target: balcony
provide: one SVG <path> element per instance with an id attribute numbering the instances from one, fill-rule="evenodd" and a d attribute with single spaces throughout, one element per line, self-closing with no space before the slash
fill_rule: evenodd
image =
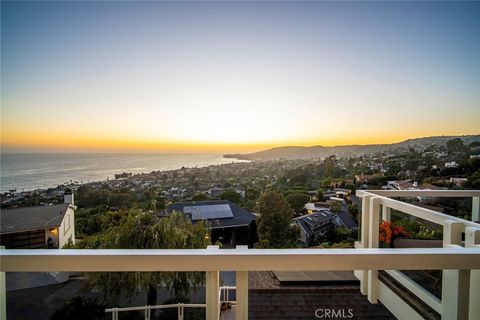
<path id="1" fill-rule="evenodd" d="M 228 319 L 248 319 L 249 302 L 248 271 L 353 270 L 360 281 L 360 291 L 373 304 L 380 302 L 398 319 L 423 319 L 427 317 L 412 300 L 428 307 L 442 319 L 480 319 L 480 224 L 414 205 L 392 198 L 447 197 L 472 199 L 472 220 L 478 221 L 480 191 L 357 191 L 362 201 L 360 240 L 355 243 L 355 249 L 249 249 L 240 245 L 235 249 L 220 249 L 212 245 L 205 249 L 177 250 L 1 250 L 1 265 L 2 279 L 5 272 L 78 272 L 155 271 L 199 271 L 206 272 L 205 304 L 181 304 L 157 306 L 144 306 L 121 309 L 107 309 L 114 320 L 119 318 L 119 314 L 127 309 L 134 309 L 144 313 L 144 319 L 150 319 L 151 310 L 162 308 L 177 308 L 178 319 L 182 319 L 185 308 L 205 308 L 206 319 L 220 319 L 221 301 L 228 301 L 232 303 Z M 390 220 L 393 212 L 399 212 L 413 219 L 420 219 L 439 226 L 443 229 L 443 246 L 439 248 L 379 248 L 379 226 L 381 220 Z M 405 270 L 442 270 L 440 299 L 407 276 Z M 235 292 L 235 299 L 231 298 L 226 288 L 220 288 L 219 271 L 236 271 L 236 287 L 227 289 Z M 5 290 L 3 286 L 2 291 L 2 320 L 5 316 Z M 313 312 L 310 318 L 316 318 Z M 222 319 L 227 317 L 222 313 Z"/>

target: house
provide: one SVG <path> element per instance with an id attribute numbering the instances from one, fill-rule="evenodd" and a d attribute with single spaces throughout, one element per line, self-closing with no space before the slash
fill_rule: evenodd
<path id="1" fill-rule="evenodd" d="M 409 180 L 401 180 L 397 181 L 387 181 L 387 185 L 386 188 L 394 190 L 412 190 L 416 189 L 417 185 L 416 182 L 413 182 L 413 183 Z"/>
<path id="2" fill-rule="evenodd" d="M 316 190 L 310 190 L 312 191 L 308 191 L 307 194 L 309 196 L 312 198 L 312 197 L 316 197 L 318 193 Z"/>
<path id="3" fill-rule="evenodd" d="M 324 202 L 316 202 L 312 203 L 308 203 L 304 205 L 304 209 L 310 214 L 316 212 L 318 212 L 324 209 L 328 209 L 330 206 L 328 203 Z"/>
<path id="4" fill-rule="evenodd" d="M 2 210 L 0 217 L 0 243 L 8 249 L 25 249 L 48 248 L 62 248 L 68 243 L 75 244 L 75 231 L 74 212 L 76 208 L 73 202 L 73 194 L 71 190 L 66 190 L 64 196 L 64 203 L 60 204 L 18 208 Z"/>
<path id="5" fill-rule="evenodd" d="M 127 179 L 132 177 L 133 175 L 132 173 L 128 173 L 124 172 L 120 174 L 114 174 L 114 179 L 117 180 Z"/>
<path id="6" fill-rule="evenodd" d="M 102 250 L 96 254 L 81 250 L 51 254 L 45 251 L 29 250 L 21 255 L 12 250 L 1 251 L 2 269 L 8 278 L 12 273 L 27 272 L 56 271 L 60 265 L 87 272 L 108 272 L 129 271 L 142 272 L 161 271 L 188 272 L 193 270 L 205 273 L 205 289 L 199 292 L 201 306 L 205 309 L 205 319 L 226 319 L 227 312 L 220 315 L 223 301 L 227 300 L 235 316 L 240 314 L 242 319 L 251 318 L 260 319 L 325 318 L 325 310 L 331 310 L 329 318 L 382 319 L 470 319 L 479 319 L 476 300 L 464 299 L 471 292 L 479 292 L 480 284 L 473 275 L 480 267 L 479 254 L 475 246 L 480 245 L 477 235 L 480 225 L 460 218 L 442 214 L 420 206 L 384 196 L 376 190 L 358 190 L 354 199 L 371 202 L 364 213 L 368 217 L 377 216 L 384 206 L 391 209 L 402 207 L 405 215 L 421 219 L 430 224 L 457 226 L 453 228 L 445 228 L 439 247 L 420 248 L 411 242 L 409 247 L 395 253 L 391 248 L 377 248 L 378 241 L 379 219 L 369 219 L 370 228 L 362 228 L 354 249 L 260 249 L 250 250 L 244 247 L 226 250 L 213 246 L 203 249 L 162 250 L 159 254 L 147 249 L 125 250 Z M 12 318 L 23 316 L 34 318 L 44 310 L 50 310 L 52 301 L 63 300 L 73 292 L 64 285 L 47 290 L 17 290 L 7 301 L 4 288 L 0 294 Z M 120 313 L 135 310 L 148 315 L 151 305 L 122 308 L 112 308 L 105 310 L 118 320 Z M 235 271 L 235 286 L 221 286 L 223 270 Z M 426 279 L 421 284 L 436 283 L 428 287 L 432 295 L 419 294 L 418 287 L 411 285 L 417 279 Z M 336 271 L 354 270 L 354 275 L 360 283 L 345 283 L 343 276 Z M 450 190 L 438 197 L 465 197 L 465 190 Z M 98 295 L 98 288 L 89 292 L 75 283 L 81 296 L 92 293 L 94 297 Z M 160 307 L 183 311 L 188 305 L 174 304 Z M 472 205 L 480 195 L 480 190 L 470 190 Z M 409 191 L 413 197 L 436 191 Z M 342 316 L 342 310 L 352 311 L 353 315 Z M 45 293 L 56 292 L 57 296 L 51 295 L 44 299 Z M 371 197 L 378 197 L 382 202 L 370 201 Z M 322 284 L 315 286 L 309 284 L 309 280 Z M 40 307 L 32 306 L 32 301 L 39 302 Z"/>
<path id="7" fill-rule="evenodd" d="M 332 197 L 336 197 L 336 195 L 337 195 L 335 191 L 331 190 L 326 190 L 328 191 L 323 191 L 322 194 L 322 199 L 318 199 L 321 200 L 327 200 L 331 198 Z"/>
<path id="8" fill-rule="evenodd" d="M 349 189 L 339 188 L 336 188 L 332 189 L 325 191 L 322 192 L 322 199 L 317 199 L 320 200 L 324 200 L 322 201 L 328 200 L 333 198 L 348 199 L 351 193 L 351 190 Z M 316 196 L 317 193 L 315 192 L 314 196 Z"/>
<path id="9" fill-rule="evenodd" d="M 358 226 L 348 213 L 343 211 L 338 213 L 337 214 L 337 218 L 335 222 L 336 222 L 337 226 L 338 226 L 350 229 L 351 230 L 357 230 L 358 228 Z"/>
<path id="10" fill-rule="evenodd" d="M 351 190 L 347 189 L 338 188 L 334 189 L 335 193 L 335 197 L 337 198 L 344 199 L 348 199 L 351 193 Z"/>
<path id="11" fill-rule="evenodd" d="M 304 215 L 293 219 L 293 223 L 299 226 L 300 231 L 300 235 L 299 240 L 303 243 L 308 245 L 317 240 L 321 237 L 325 235 L 329 230 L 335 228 L 336 224 L 337 216 L 332 212 L 328 209 L 321 209 L 313 213 Z"/>
<path id="12" fill-rule="evenodd" d="M 208 195 L 212 198 L 219 198 L 220 196 L 224 191 L 224 188 L 214 187 L 207 191 Z"/>
<path id="13" fill-rule="evenodd" d="M 452 162 L 445 162 L 445 168 L 454 168 L 458 167 L 458 164 L 454 161 L 450 161 Z"/>
<path id="14" fill-rule="evenodd" d="M 170 199 L 176 198 L 180 198 L 185 196 L 187 190 L 184 188 L 174 187 L 172 187 L 166 191 L 163 191 L 162 194 L 166 197 Z"/>
<path id="15" fill-rule="evenodd" d="M 236 193 L 240 194 L 242 198 L 245 198 L 245 188 L 244 188 L 241 186 L 234 186 L 233 189 Z"/>
<path id="16" fill-rule="evenodd" d="M 461 178 L 455 177 L 451 177 L 450 179 L 450 183 L 452 183 L 458 186 L 462 186 L 467 182 L 467 178 Z"/>
<path id="17" fill-rule="evenodd" d="M 419 190 L 444 190 L 444 188 L 440 187 L 427 183 L 423 183 L 416 188 Z"/>
<path id="18" fill-rule="evenodd" d="M 248 240 L 249 232 L 253 231 L 252 229 L 257 216 L 245 209 L 227 200 L 213 200 L 211 201 L 187 202 L 178 202 L 171 205 L 167 208 L 167 213 L 175 211 L 188 214 L 192 222 L 205 221 L 209 230 L 211 231 L 211 240 L 213 244 L 220 240 L 222 243 L 239 244 L 247 244 Z"/>
<path id="19" fill-rule="evenodd" d="M 366 175 L 362 173 L 358 175 L 355 175 L 355 179 L 356 183 L 363 184 L 368 184 L 369 181 L 374 180 L 374 179 L 382 176 L 383 175 L 376 174 Z"/>
<path id="20" fill-rule="evenodd" d="M 307 203 L 304 207 L 308 214 L 298 217 L 293 219 L 293 223 L 297 224 L 300 228 L 300 241 L 308 245 L 313 241 L 324 235 L 327 231 L 333 227 L 344 227 L 353 230 L 358 229 L 358 226 L 348 213 L 343 211 L 335 214 L 329 208 L 329 203 L 316 202 L 314 203 Z"/>

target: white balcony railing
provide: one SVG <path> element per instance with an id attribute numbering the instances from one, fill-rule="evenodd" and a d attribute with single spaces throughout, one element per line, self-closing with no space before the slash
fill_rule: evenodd
<path id="1" fill-rule="evenodd" d="M 222 303 L 229 303 L 233 305 L 236 304 L 236 300 L 230 298 L 230 293 L 236 291 L 236 286 L 222 286 L 220 287 L 219 296 L 219 302 Z"/>
<path id="2" fill-rule="evenodd" d="M 215 245 L 205 249 L 171 250 L 166 249 L 150 250 L 0 250 L 0 262 L 1 272 L 42 272 L 72 271 L 85 272 L 152 271 L 206 271 L 206 319 L 219 319 L 220 303 L 219 271 L 236 271 L 236 292 L 235 311 L 236 319 L 248 319 L 248 271 L 354 270 L 361 283 L 360 289 L 373 304 L 380 300 L 398 319 L 411 319 L 421 317 L 378 279 L 378 270 L 443 270 L 443 283 L 442 300 L 438 301 L 426 294 L 422 288 L 400 273 L 390 272 L 408 289 L 442 315 L 442 319 L 480 319 L 480 225 L 475 223 L 388 198 L 388 196 L 439 196 L 480 197 L 480 191 L 456 192 L 443 193 L 422 191 L 410 194 L 384 191 L 360 191 L 356 194 L 363 199 L 362 210 L 361 240 L 355 243 L 357 249 L 251 249 L 241 246 L 236 249 L 219 249 Z M 393 208 L 407 214 L 442 225 L 444 231 L 443 248 L 407 249 L 389 249 L 378 248 L 378 235 L 380 216 L 388 220 L 388 213 Z M 466 238 L 462 243 L 463 232 Z M 119 314 L 110 309 L 112 314 Z"/>
<path id="3" fill-rule="evenodd" d="M 206 308 L 206 304 L 198 304 L 179 303 L 175 304 L 170 304 L 158 305 L 150 306 L 150 305 L 134 307 L 112 308 L 106 309 L 105 312 L 112 314 L 112 320 L 119 320 L 119 314 L 123 312 L 141 312 L 144 316 L 144 320 L 148 320 L 152 319 L 152 310 L 177 309 L 177 320 L 183 320 L 184 318 L 186 308 Z M 230 298 L 230 293 L 236 291 L 236 286 L 221 286 L 219 291 L 219 295 L 218 299 L 220 304 L 225 303 L 235 306 L 236 301 Z M 221 318 L 221 320 L 225 319 L 226 320 L 230 318 L 229 310 L 226 310 Z"/>
<path id="4" fill-rule="evenodd" d="M 177 320 L 184 320 L 184 314 L 185 308 L 206 308 L 206 304 L 190 304 L 178 303 L 176 304 L 170 304 L 150 306 L 131 307 L 119 308 L 114 308 L 106 309 L 105 312 L 112 314 L 112 320 L 119 320 L 119 313 L 124 312 L 129 312 L 133 311 L 142 312 L 144 315 L 144 320 L 148 320 L 152 319 L 151 314 L 153 309 L 154 310 L 168 309 L 177 308 Z"/>
<path id="5" fill-rule="evenodd" d="M 355 245 L 356 248 L 379 248 L 379 224 L 381 220 L 386 221 L 391 220 L 391 211 L 394 209 L 404 214 L 425 220 L 443 227 L 443 249 L 456 248 L 461 251 L 472 247 L 480 254 L 480 224 L 473 222 L 479 220 L 479 204 L 480 190 L 443 190 L 437 191 L 417 190 L 399 191 L 369 190 L 367 191 L 357 191 L 357 196 L 362 197 L 361 238 Z M 458 269 L 444 268 L 442 274 L 442 300 L 436 297 L 405 275 L 397 270 L 404 270 L 400 266 L 393 269 L 383 269 L 392 277 L 418 298 L 424 302 L 441 315 L 443 319 L 480 319 L 480 272 L 478 268 L 470 269 Z M 398 299 L 391 299 L 394 293 L 378 280 L 378 270 L 369 270 L 358 270 L 354 273 L 361 282 L 361 290 L 363 294 L 367 295 L 370 302 L 374 303 L 378 300 L 382 301 L 397 317 L 410 317 L 419 318 L 418 314 L 406 304 L 402 304 Z M 404 198 L 413 197 L 438 197 L 472 198 L 472 222 L 393 199 L 388 197 L 400 197 Z M 478 253 L 476 259 L 480 260 Z"/>

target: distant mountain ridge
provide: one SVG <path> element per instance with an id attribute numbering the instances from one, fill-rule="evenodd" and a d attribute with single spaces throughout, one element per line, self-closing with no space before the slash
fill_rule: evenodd
<path id="1" fill-rule="evenodd" d="M 476 141 L 480 141 L 480 134 L 475 135 L 451 136 L 438 136 L 409 139 L 401 142 L 388 144 L 355 145 L 333 146 L 312 146 L 308 147 L 298 146 L 292 146 L 278 147 L 253 153 L 243 154 L 227 154 L 223 157 L 230 158 L 234 158 L 244 160 L 264 160 L 287 159 L 299 159 L 324 158 L 333 155 L 340 157 L 349 156 L 355 156 L 369 154 L 382 151 L 392 151 L 401 148 L 423 148 L 433 144 L 438 145 L 445 145 L 447 141 L 456 138 L 460 138 L 467 144 Z"/>

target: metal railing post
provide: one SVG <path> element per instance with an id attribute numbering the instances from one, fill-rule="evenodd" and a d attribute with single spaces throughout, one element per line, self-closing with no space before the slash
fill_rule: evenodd
<path id="1" fill-rule="evenodd" d="M 361 248 L 368 248 L 369 242 L 369 237 L 370 229 L 369 231 L 370 209 L 370 196 L 364 196 L 362 199 L 361 225 Z M 368 295 L 368 270 L 361 270 L 362 278 L 360 284 L 360 290 L 363 295 Z"/>
<path id="2" fill-rule="evenodd" d="M 480 319 L 480 270 L 470 270 L 470 280 L 469 303 L 469 310 L 468 319 L 471 320 Z M 465 231 L 465 248 L 480 248 L 480 228 L 467 227 Z"/>
<path id="3" fill-rule="evenodd" d="M 219 271 L 207 271 L 206 274 L 206 319 L 217 320 L 219 319 L 220 308 L 219 297 L 219 288 L 220 290 L 219 281 Z M 219 250 L 219 246 L 208 246 L 206 250 Z"/>
<path id="4" fill-rule="evenodd" d="M 145 307 L 144 314 L 144 319 L 146 320 L 150 320 L 150 309 L 148 305 Z"/>
<path id="5" fill-rule="evenodd" d="M 184 318 L 184 308 L 183 303 L 179 303 L 178 306 L 178 320 L 183 320 Z"/>
<path id="6" fill-rule="evenodd" d="M 0 272 L 0 320 L 6 320 L 6 283 L 5 272 Z M 0 246 L 0 250 L 5 250 L 5 246 Z"/>
<path id="7" fill-rule="evenodd" d="M 473 222 L 480 221 L 480 197 L 476 196 L 478 197 L 472 197 L 472 206 L 471 219 Z"/>
<path id="8" fill-rule="evenodd" d="M 248 320 L 248 304 L 249 306 L 248 295 L 249 290 L 248 287 L 248 271 L 236 271 L 236 304 L 235 311 L 236 309 L 235 318 L 237 320 Z"/>
<path id="9" fill-rule="evenodd" d="M 382 205 L 382 221 L 390 221 L 391 219 L 391 208 L 385 205 Z"/>
<path id="10" fill-rule="evenodd" d="M 442 275 L 442 314 L 441 316 L 443 320 L 464 319 L 468 318 L 469 291 L 470 273 L 468 270 L 443 270 Z M 464 223 L 453 221 L 446 221 L 443 233 L 443 246 L 445 247 L 460 246 L 464 229 Z"/>
<path id="11" fill-rule="evenodd" d="M 369 213 L 369 231 L 368 248 L 379 248 L 379 237 L 380 203 L 381 199 L 376 197 L 370 198 Z M 378 270 L 368 270 L 368 299 L 372 304 L 378 303 L 378 289 L 379 285 L 378 274 Z"/>
<path id="12" fill-rule="evenodd" d="M 249 274 L 248 276 L 248 271 L 236 271 L 236 304 L 235 311 L 236 309 L 235 320 L 248 320 L 248 310 L 249 300 L 248 302 L 249 294 L 248 280 Z M 237 246 L 238 251 L 242 250 L 244 251 L 248 251 L 248 246 Z M 229 300 L 229 294 L 228 296 L 228 302 Z"/>
<path id="13" fill-rule="evenodd" d="M 206 274 L 206 318 L 214 320 L 219 319 L 219 301 L 218 297 L 219 287 L 219 271 L 207 271 Z"/>

